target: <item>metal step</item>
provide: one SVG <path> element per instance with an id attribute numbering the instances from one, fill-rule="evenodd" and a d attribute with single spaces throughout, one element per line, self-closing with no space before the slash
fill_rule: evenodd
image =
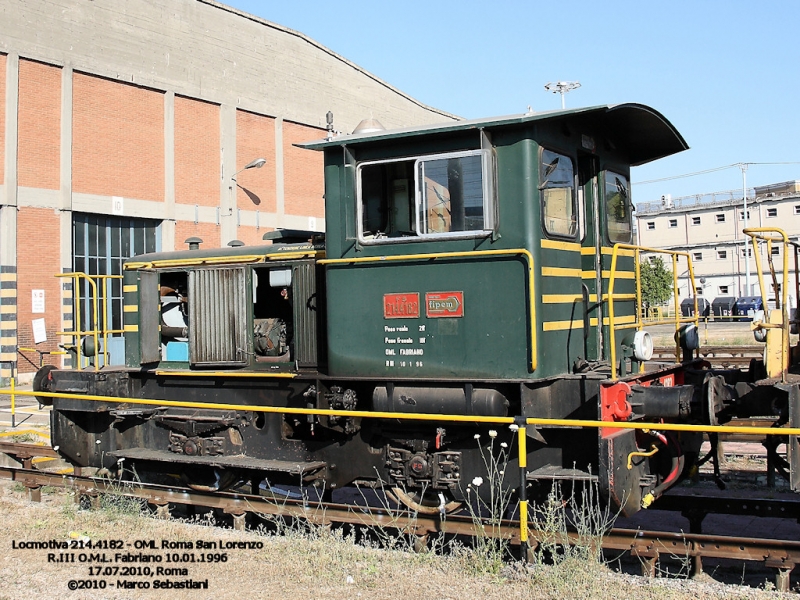
<path id="1" fill-rule="evenodd" d="M 111 457 L 135 460 L 142 460 L 194 465 L 221 468 L 237 468 L 270 472 L 277 472 L 302 476 L 317 472 L 327 467 L 326 463 L 322 461 L 305 462 L 297 461 L 271 460 L 255 458 L 243 455 L 195 456 L 189 456 L 166 451 L 137 448 L 112 451 L 108 453 Z"/>
<path id="2" fill-rule="evenodd" d="M 597 482 L 598 478 L 597 476 L 582 470 L 573 468 L 565 468 L 552 465 L 547 465 L 527 473 L 527 481 L 541 480 L 558 481 L 572 481 Z"/>

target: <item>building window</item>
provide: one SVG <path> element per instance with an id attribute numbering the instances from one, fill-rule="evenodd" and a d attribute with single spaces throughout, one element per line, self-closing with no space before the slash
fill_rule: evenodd
<path id="1" fill-rule="evenodd" d="M 158 251 L 160 247 L 159 236 L 159 222 L 153 220 L 111 217 L 100 215 L 73 213 L 73 270 L 91 275 L 121 275 L 123 262 L 130 257 L 145 253 Z M 107 323 L 110 329 L 122 330 L 122 284 L 120 279 L 110 279 L 108 283 L 107 306 Z M 93 329 L 95 325 L 91 318 L 91 295 L 88 284 L 83 280 L 79 292 L 81 313 L 77 322 L 82 332 Z"/>
<path id="2" fill-rule="evenodd" d="M 718 250 L 717 253 L 717 257 L 719 260 L 723 260 L 727 259 L 727 251 L 725 250 Z"/>
<path id="3" fill-rule="evenodd" d="M 696 217 L 692 217 L 692 224 L 693 226 L 700 225 L 701 223 L 701 217 L 697 216 Z"/>
<path id="4" fill-rule="evenodd" d="M 796 215 L 800 215 L 800 204 L 794 206 L 794 214 Z"/>
<path id="5" fill-rule="evenodd" d="M 748 248 L 744 249 L 744 247 L 741 252 L 743 258 L 744 257 L 752 257 L 752 248 Z"/>
<path id="6" fill-rule="evenodd" d="M 702 296 L 703 294 L 703 290 L 702 286 L 696 286 L 696 292 L 697 296 Z"/>
<path id="7" fill-rule="evenodd" d="M 744 211 L 739 211 L 739 216 L 741 220 L 744 220 L 745 216 L 745 215 Z M 750 219 L 750 212 L 748 209 L 747 214 L 747 218 Z"/>
<path id="8" fill-rule="evenodd" d="M 727 295 L 729 292 L 729 286 L 719 286 L 719 294 L 722 295 Z"/>
<path id="9" fill-rule="evenodd" d="M 702 261 L 703 254 L 701 253 L 703 252 L 694 252 L 692 256 L 694 261 Z"/>
<path id="10" fill-rule="evenodd" d="M 647 222 L 647 229 L 650 230 L 654 230 L 655 228 L 655 222 Z"/>
<path id="11" fill-rule="evenodd" d="M 774 255 L 779 255 L 780 253 L 780 246 L 773 246 L 771 249 L 771 254 Z"/>
<path id="12" fill-rule="evenodd" d="M 669 222 L 669 228 L 677 228 L 678 222 L 677 224 L 677 219 L 670 219 Z"/>
<path id="13" fill-rule="evenodd" d="M 720 213 L 716 214 L 716 221 L 717 223 L 721 223 L 725 222 L 725 214 L 723 213 Z"/>
<path id="14" fill-rule="evenodd" d="M 775 208 L 767 208 L 766 215 L 769 218 L 777 217 L 777 207 L 773 207 Z"/>

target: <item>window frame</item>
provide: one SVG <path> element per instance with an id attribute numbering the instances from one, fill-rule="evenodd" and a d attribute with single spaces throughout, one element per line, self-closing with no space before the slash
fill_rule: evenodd
<path id="1" fill-rule="evenodd" d="M 777 207 L 769 207 L 767 208 L 766 209 L 766 218 L 775 218 L 778 216 L 777 211 Z"/>
<path id="2" fill-rule="evenodd" d="M 356 184 L 356 238 L 359 244 L 366 246 L 441 240 L 469 239 L 490 237 L 495 232 L 497 203 L 494 180 L 494 154 L 490 147 L 469 150 L 398 157 L 388 159 L 368 160 L 357 163 L 355 176 Z M 481 186 L 483 199 L 482 204 L 484 223 L 484 229 L 452 232 L 420 233 L 420 222 L 419 213 L 423 197 L 421 175 L 425 170 L 420 166 L 426 161 L 468 157 L 478 155 L 481 159 Z M 412 163 L 414 192 L 413 197 L 413 207 L 414 214 L 411 220 L 414 227 L 414 235 L 395 237 L 385 237 L 367 238 L 364 234 L 364 209 L 362 179 L 363 168 L 379 165 L 393 164 L 394 163 Z"/>
<path id="3" fill-rule="evenodd" d="M 692 256 L 692 260 L 695 262 L 701 262 L 703 259 L 703 255 L 702 251 L 697 251 L 699 252 L 693 252 Z"/>
<path id="4" fill-rule="evenodd" d="M 722 223 L 726 222 L 726 217 L 725 213 L 716 213 L 715 218 L 715 222 L 718 223 Z"/>
<path id="5" fill-rule="evenodd" d="M 677 218 L 675 219 L 669 219 L 668 223 L 668 227 L 671 228 L 677 228 L 678 226 L 678 220 Z"/>
<path id="6" fill-rule="evenodd" d="M 603 210 L 605 218 L 605 237 L 612 246 L 618 243 L 628 244 L 633 242 L 634 218 L 634 213 L 635 209 L 632 202 L 632 197 L 630 175 L 626 175 L 621 172 L 612 168 L 606 168 L 602 170 L 602 187 L 602 198 Z M 623 178 L 626 184 L 627 199 L 628 205 L 628 216 L 629 234 L 626 240 L 616 240 L 611 238 L 610 222 L 606 194 L 609 176 L 615 176 Z M 622 222 L 617 220 L 617 223 Z"/>
<path id="7" fill-rule="evenodd" d="M 647 230 L 655 230 L 656 228 L 655 224 L 656 225 L 654 221 L 648 221 L 647 224 Z"/>
<path id="8" fill-rule="evenodd" d="M 727 296 L 729 293 L 729 286 L 727 285 L 720 285 L 719 287 L 718 285 L 719 294 L 722 296 Z"/>
<path id="9" fill-rule="evenodd" d="M 728 259 L 727 254 L 727 250 L 717 250 L 717 260 L 726 260 Z"/>
<path id="10" fill-rule="evenodd" d="M 692 219 L 692 226 L 696 226 L 701 225 L 701 217 L 697 216 L 693 216 Z"/>
<path id="11" fill-rule="evenodd" d="M 540 225 L 542 234 L 548 239 L 552 239 L 574 241 L 578 241 L 580 232 L 580 217 L 578 203 L 578 179 L 577 166 L 578 162 L 575 156 L 561 150 L 552 147 L 540 145 L 539 147 L 537 165 L 537 188 L 538 202 L 540 214 Z M 572 236 L 549 232 L 545 224 L 544 195 L 544 190 L 548 188 L 542 188 L 542 181 L 543 153 L 547 151 L 569 159 L 572 163 L 573 176 L 571 188 L 572 192 L 571 196 L 572 200 L 573 214 L 575 218 L 575 231 Z"/>

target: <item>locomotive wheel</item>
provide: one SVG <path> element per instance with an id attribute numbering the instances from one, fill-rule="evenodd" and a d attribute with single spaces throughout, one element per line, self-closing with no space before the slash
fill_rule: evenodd
<path id="1" fill-rule="evenodd" d="M 386 491 L 386 495 L 390 497 L 395 502 L 403 505 L 421 514 L 429 515 L 433 515 L 440 512 L 441 501 L 437 492 L 430 490 L 424 492 L 414 491 L 409 492 L 398 487 L 393 487 L 390 491 Z M 457 511 L 463 506 L 463 502 L 452 500 L 447 501 L 448 493 L 445 493 L 444 513 L 449 514 Z"/>
<path id="2" fill-rule="evenodd" d="M 196 467 L 187 469 L 181 472 L 180 476 L 183 483 L 193 490 L 203 492 L 213 492 L 224 491 L 231 488 L 239 482 L 240 476 L 235 471 L 212 468 L 200 468 Z"/>

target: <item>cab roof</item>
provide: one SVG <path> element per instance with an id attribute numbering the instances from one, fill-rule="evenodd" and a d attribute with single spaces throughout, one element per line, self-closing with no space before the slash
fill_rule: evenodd
<path id="1" fill-rule="evenodd" d="M 317 150 L 346 146 L 351 147 L 364 144 L 421 136 L 439 135 L 472 130 L 479 131 L 505 128 L 551 121 L 565 122 L 580 130 L 582 126 L 599 133 L 628 155 L 631 166 L 636 166 L 686 150 L 689 146 L 674 126 L 659 112 L 645 105 L 632 103 L 529 113 L 499 117 L 445 122 L 438 124 L 366 133 L 340 135 L 332 138 L 298 144 L 301 148 Z"/>

